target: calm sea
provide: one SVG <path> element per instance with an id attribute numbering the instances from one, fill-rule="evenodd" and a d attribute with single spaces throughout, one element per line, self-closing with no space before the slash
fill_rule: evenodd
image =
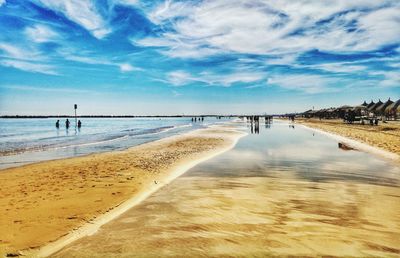
<path id="1" fill-rule="evenodd" d="M 215 118 L 205 118 L 204 121 L 193 123 L 190 118 L 93 118 L 81 119 L 82 123 L 82 129 L 75 129 L 75 121 L 71 119 L 71 127 L 67 130 L 65 127 L 65 119 L 60 119 L 60 129 L 55 128 L 56 119 L 0 119 L 0 169 L 4 168 L 17 166 L 40 161 L 70 157 L 78 156 L 92 153 L 124 149 L 129 147 L 207 126 L 222 121 Z"/>

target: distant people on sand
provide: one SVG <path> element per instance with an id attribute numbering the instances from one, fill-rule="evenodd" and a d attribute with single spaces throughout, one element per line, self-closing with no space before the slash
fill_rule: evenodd
<path id="1" fill-rule="evenodd" d="M 61 121 L 57 120 L 55 125 L 57 129 L 59 129 L 60 123 L 60 122 Z"/>
<path id="2" fill-rule="evenodd" d="M 70 126 L 70 122 L 67 118 L 65 122 L 66 129 L 68 129 Z"/>
<path id="3" fill-rule="evenodd" d="M 78 124 L 77 125 L 79 130 L 81 128 L 82 124 L 80 120 L 78 120 Z"/>

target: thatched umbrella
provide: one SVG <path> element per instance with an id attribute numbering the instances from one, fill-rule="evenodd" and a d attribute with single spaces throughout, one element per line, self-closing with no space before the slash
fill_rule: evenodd
<path id="1" fill-rule="evenodd" d="M 383 104 L 383 103 L 379 98 L 379 101 L 373 105 L 369 107 L 368 106 L 368 110 L 373 111 L 371 112 L 375 112 L 376 108 Z"/>
<path id="2" fill-rule="evenodd" d="M 369 105 L 365 102 L 367 101 L 364 101 L 363 105 L 362 103 L 361 106 L 365 106 L 365 107 Z"/>
<path id="3" fill-rule="evenodd" d="M 390 100 L 390 97 L 387 102 L 383 103 L 380 105 L 375 109 L 376 113 L 384 115 L 382 114 L 384 114 L 387 107 L 393 103 L 394 102 Z"/>
<path id="4" fill-rule="evenodd" d="M 386 107 L 385 109 L 385 113 L 391 115 L 393 115 L 400 112 L 400 99 L 395 102 L 394 102 Z"/>
<path id="5" fill-rule="evenodd" d="M 367 106 L 368 109 L 372 106 L 376 104 L 372 101 L 374 100 L 371 100 L 371 101 Z"/>
<path id="6" fill-rule="evenodd" d="M 348 105 L 344 105 L 336 109 L 341 110 L 346 110 L 344 111 L 352 109 L 353 107 Z"/>

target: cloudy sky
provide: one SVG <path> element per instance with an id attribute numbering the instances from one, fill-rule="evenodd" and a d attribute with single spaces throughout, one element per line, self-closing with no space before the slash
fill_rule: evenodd
<path id="1" fill-rule="evenodd" d="M 312 0 L 232 0 L 188 1 L 100 0 L 96 1 L 68 0 L 0 0 L 0 114 L 70 114 L 74 103 L 78 103 L 80 112 L 86 114 L 142 114 L 261 113 L 277 113 L 303 111 L 313 107 L 318 108 L 359 103 L 372 99 L 400 98 L 400 0 L 334 0 L 328 1 Z"/>

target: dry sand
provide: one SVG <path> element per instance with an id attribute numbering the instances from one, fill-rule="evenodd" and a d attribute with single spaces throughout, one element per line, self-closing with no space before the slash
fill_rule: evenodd
<path id="1" fill-rule="evenodd" d="M 352 139 L 387 151 L 396 154 L 398 158 L 400 155 L 400 121 L 390 121 L 387 123 L 381 123 L 377 126 L 364 125 L 358 124 L 346 124 L 341 120 L 330 120 L 308 119 L 297 119 L 296 122 L 301 124 L 327 132 L 332 133 Z"/>
<path id="2" fill-rule="evenodd" d="M 68 236 L 74 235 L 73 231 L 93 223 L 99 226 L 109 221 L 112 216 L 108 216 L 107 220 L 100 219 L 125 205 L 127 200 L 133 200 L 118 212 L 114 212 L 115 217 L 157 189 L 171 181 L 175 177 L 200 161 L 210 158 L 232 147 L 244 133 L 221 127 L 214 127 L 200 130 L 183 135 L 175 136 L 139 146 L 123 151 L 104 153 L 75 158 L 43 162 L 0 171 L 0 180 L 2 184 L 0 191 L 0 255 L 24 253 L 33 254 L 42 246 L 58 239 L 57 246 L 53 245 L 52 250 L 47 249 L 45 254 L 49 254 L 63 246 L 62 239 L 68 240 Z M 80 236 L 76 235 L 72 238 L 81 237 L 86 232 L 80 232 Z M 135 195 L 141 197 L 135 200 Z"/>

